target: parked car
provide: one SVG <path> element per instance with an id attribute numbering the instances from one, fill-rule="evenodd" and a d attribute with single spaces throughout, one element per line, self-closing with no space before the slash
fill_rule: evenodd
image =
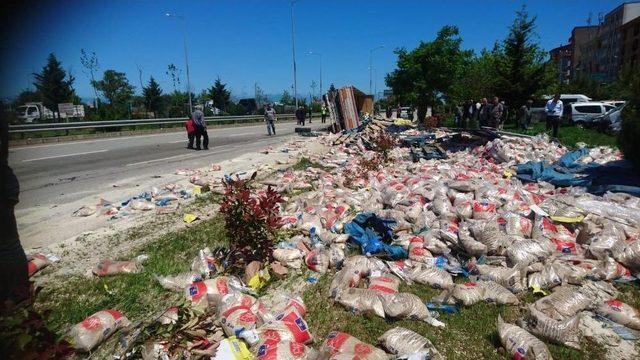
<path id="1" fill-rule="evenodd" d="M 547 101 L 553 98 L 553 95 L 545 95 L 540 99 L 534 100 L 534 103 L 532 107 L 532 116 L 537 120 L 544 120 L 546 116 L 545 108 Z M 567 105 L 574 103 L 583 102 L 588 102 L 592 100 L 592 99 L 585 95 L 581 94 L 560 94 L 560 100 L 562 101 L 565 108 L 565 112 L 562 116 L 567 116 Z"/>
<path id="2" fill-rule="evenodd" d="M 563 116 L 567 119 L 570 124 L 574 124 L 578 126 L 588 127 L 595 126 L 600 124 L 601 116 L 611 110 L 616 108 L 615 106 L 606 104 L 601 102 L 576 102 L 564 106 Z"/>
<path id="3" fill-rule="evenodd" d="M 602 129 L 615 133 L 619 132 L 621 129 L 621 114 L 626 105 L 623 101 L 623 104 L 608 111 L 604 114 L 597 117 L 594 120 L 595 123 L 601 124 Z"/>
<path id="4" fill-rule="evenodd" d="M 616 107 L 618 107 L 623 105 L 627 102 L 626 101 L 618 100 L 604 100 L 603 103 L 615 106 Z"/>
<path id="5" fill-rule="evenodd" d="M 413 118 L 413 111 L 412 107 L 401 107 L 401 112 L 400 117 L 404 119 L 407 119 L 412 120 Z"/>

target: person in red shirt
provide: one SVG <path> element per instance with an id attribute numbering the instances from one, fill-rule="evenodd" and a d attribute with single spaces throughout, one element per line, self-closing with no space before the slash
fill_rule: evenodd
<path id="1" fill-rule="evenodd" d="M 187 148 L 190 149 L 194 149 L 193 145 L 196 133 L 196 130 L 195 125 L 193 119 L 189 118 L 185 123 L 185 127 L 187 132 L 188 138 L 188 144 Z"/>

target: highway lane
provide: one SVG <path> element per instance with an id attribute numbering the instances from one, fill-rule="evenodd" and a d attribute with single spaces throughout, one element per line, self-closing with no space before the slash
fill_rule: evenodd
<path id="1" fill-rule="evenodd" d="M 105 194 L 113 195 L 116 188 L 131 195 L 146 190 L 149 185 L 160 185 L 169 181 L 177 168 L 197 168 L 230 159 L 271 146 L 276 147 L 294 136 L 295 123 L 277 123 L 277 136 L 267 136 L 265 124 L 209 129 L 210 151 L 198 151 L 186 149 L 186 135 L 183 131 L 177 132 L 79 141 L 11 148 L 9 155 L 9 161 L 20 182 L 21 194 L 16 213 L 20 232 L 36 239 L 31 241 L 23 236 L 23 242 L 27 245 L 42 245 L 43 229 L 39 229 L 39 223 L 45 220 L 54 221 L 53 214 L 66 204 L 76 204 L 86 199 L 95 199 Z M 312 124 L 314 129 L 320 129 L 319 121 Z"/>

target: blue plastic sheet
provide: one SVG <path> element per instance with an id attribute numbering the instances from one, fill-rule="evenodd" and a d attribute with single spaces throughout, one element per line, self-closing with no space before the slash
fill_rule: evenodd
<path id="1" fill-rule="evenodd" d="M 589 192 L 597 195 L 601 195 L 608 191 L 626 193 L 636 196 L 640 196 L 640 177 L 628 161 L 614 161 L 604 164 L 591 163 L 581 164 L 576 161 L 590 152 L 586 147 L 565 154 L 553 164 L 544 163 L 539 161 L 530 161 L 517 167 L 517 177 L 523 181 L 533 182 L 538 181 L 545 181 L 557 186 L 580 186 L 587 187 Z"/>
<path id="2" fill-rule="evenodd" d="M 389 245 L 393 237 L 393 230 L 390 226 L 395 225 L 395 220 L 378 218 L 374 213 L 360 213 L 350 222 L 344 225 L 344 232 L 349 235 L 350 241 L 360 246 L 362 254 L 382 254 L 394 259 L 400 259 L 405 258 L 409 255 L 402 247 Z"/>

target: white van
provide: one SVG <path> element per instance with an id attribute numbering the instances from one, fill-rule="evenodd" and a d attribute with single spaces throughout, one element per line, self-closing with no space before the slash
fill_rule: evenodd
<path id="1" fill-rule="evenodd" d="M 564 106 L 563 116 L 567 118 L 570 123 L 580 126 L 586 126 L 599 125 L 594 123 L 594 119 L 599 117 L 609 111 L 616 108 L 615 106 L 600 102 L 574 102 Z"/>

